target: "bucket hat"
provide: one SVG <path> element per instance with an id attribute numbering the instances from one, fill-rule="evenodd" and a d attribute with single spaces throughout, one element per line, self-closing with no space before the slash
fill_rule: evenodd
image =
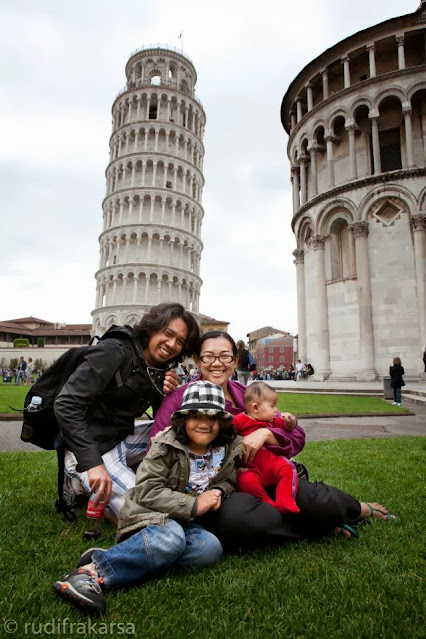
<path id="1" fill-rule="evenodd" d="M 199 380 L 189 384 L 184 393 L 180 409 L 174 412 L 172 416 L 181 415 L 187 415 L 195 412 L 201 414 L 214 416 L 215 415 L 222 417 L 229 420 L 233 420 L 233 415 L 225 410 L 225 397 L 221 387 L 210 382 Z"/>

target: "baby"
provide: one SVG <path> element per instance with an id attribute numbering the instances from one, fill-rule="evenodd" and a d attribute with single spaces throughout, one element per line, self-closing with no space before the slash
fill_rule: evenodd
<path id="1" fill-rule="evenodd" d="M 249 493 L 274 506 L 282 512 L 298 513 L 299 509 L 295 501 L 298 483 L 296 468 L 292 461 L 276 455 L 266 448 L 261 448 L 256 454 L 246 469 L 242 469 L 238 475 L 238 484 L 239 490 Z M 233 424 L 238 434 L 244 437 L 260 428 L 264 428 L 273 425 L 292 430 L 297 424 L 296 420 L 287 421 L 277 415 L 277 403 L 278 395 L 271 387 L 262 382 L 255 382 L 248 387 L 245 393 L 244 400 L 246 411 L 234 417 Z M 275 501 L 268 495 L 266 488 L 275 487 Z"/>

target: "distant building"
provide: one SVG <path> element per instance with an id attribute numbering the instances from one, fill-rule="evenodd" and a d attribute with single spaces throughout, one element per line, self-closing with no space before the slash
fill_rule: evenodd
<path id="1" fill-rule="evenodd" d="M 268 337 L 257 340 L 257 357 L 256 361 L 257 369 L 263 369 L 272 368 L 276 370 L 280 368 L 288 369 L 293 362 L 293 336 L 288 334 L 284 336 L 280 334 L 276 334 Z"/>
<path id="2" fill-rule="evenodd" d="M 31 317 L 8 320 L 0 322 L 0 347 L 13 347 L 13 341 L 17 338 L 27 338 L 31 346 L 37 346 L 37 339 L 43 338 L 45 346 L 80 346 L 88 343 L 90 339 L 91 324 L 75 324 L 55 323 L 30 316 Z"/>
<path id="3" fill-rule="evenodd" d="M 266 326 L 253 331 L 247 334 L 248 345 L 248 349 L 253 357 L 257 362 L 257 352 L 256 354 L 257 343 L 259 339 L 278 334 L 285 336 L 289 335 L 288 332 L 277 329 L 270 326 Z"/>
<path id="4" fill-rule="evenodd" d="M 222 330 L 228 333 L 229 322 L 218 320 L 200 313 L 199 312 L 200 324 L 200 330 L 202 334 L 212 330 Z"/>
<path id="5" fill-rule="evenodd" d="M 55 323 L 30 316 L 25 318 L 12 319 L 0 322 L 0 362 L 8 366 L 11 359 L 22 356 L 26 359 L 31 356 L 33 360 L 41 359 L 44 366 L 49 365 L 70 347 L 78 347 L 89 343 L 92 328 L 92 324 L 75 324 Z M 18 338 L 27 338 L 31 346 L 15 348 L 12 343 Z M 38 345 L 42 339 L 44 343 L 44 347 Z"/>

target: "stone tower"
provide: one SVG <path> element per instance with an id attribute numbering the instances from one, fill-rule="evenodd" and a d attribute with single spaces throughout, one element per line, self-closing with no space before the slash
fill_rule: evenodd
<path id="1" fill-rule="evenodd" d="M 393 357 L 401 357 L 408 378 L 418 378 L 423 369 L 422 354 L 426 344 L 426 7 L 424 0 L 414 13 L 390 19 L 354 34 L 328 49 L 307 65 L 292 82 L 283 99 L 281 117 L 284 128 L 289 135 L 288 151 L 293 189 L 293 213 L 292 226 L 297 242 L 295 257 L 297 276 L 299 350 L 300 358 L 313 364 L 316 378 L 370 380 L 387 374 Z"/>
<path id="2" fill-rule="evenodd" d="M 137 322 L 148 308 L 158 303 L 171 301 L 180 302 L 187 309 L 198 315 L 201 280 L 199 275 L 202 244 L 200 237 L 203 214 L 202 203 L 205 112 L 194 91 L 197 77 L 193 62 L 185 55 L 173 47 L 151 44 L 132 53 L 126 65 L 126 85 L 113 102 L 109 163 L 106 170 L 106 196 L 103 202 L 103 228 L 100 238 L 100 262 L 96 277 L 96 306 L 92 314 L 95 334 L 102 334 L 110 325 Z"/>

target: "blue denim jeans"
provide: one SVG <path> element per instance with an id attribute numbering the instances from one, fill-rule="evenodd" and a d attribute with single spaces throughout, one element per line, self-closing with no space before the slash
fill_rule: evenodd
<path id="1" fill-rule="evenodd" d="M 223 556 L 223 549 L 217 537 L 200 526 L 191 522 L 179 522 L 169 519 L 165 525 L 151 525 L 139 531 L 127 539 L 104 551 L 98 551 L 93 554 L 93 559 L 99 574 L 103 578 L 105 587 L 109 588 L 123 586 L 155 574 L 160 570 L 172 565 L 181 566 L 209 566 L 214 564 Z"/>
<path id="2" fill-rule="evenodd" d="M 393 389 L 394 398 L 394 402 L 401 404 L 401 387 L 398 387 Z"/>

